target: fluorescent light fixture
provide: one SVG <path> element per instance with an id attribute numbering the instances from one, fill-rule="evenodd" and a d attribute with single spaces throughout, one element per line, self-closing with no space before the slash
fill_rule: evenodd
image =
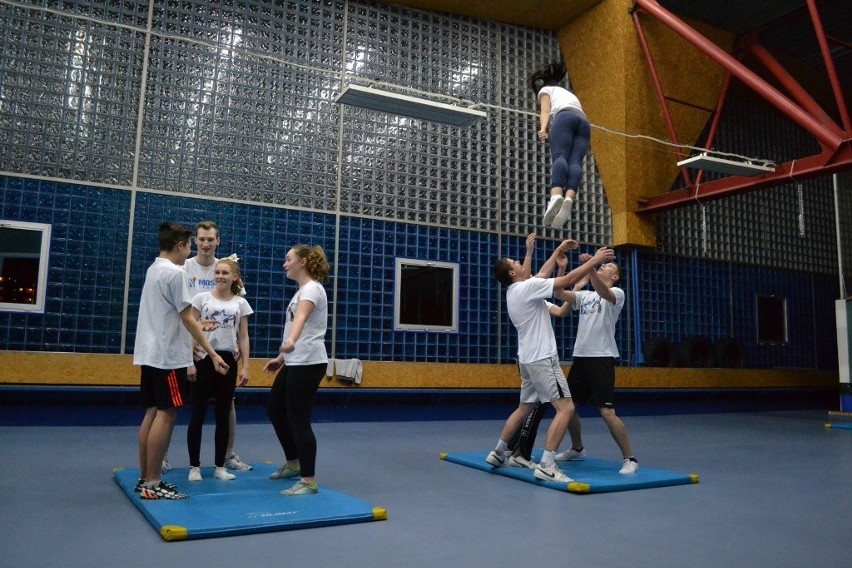
<path id="1" fill-rule="evenodd" d="M 335 97 L 335 101 L 342 104 L 424 120 L 448 124 L 460 127 L 468 127 L 477 121 L 487 116 L 485 112 L 390 92 L 379 90 L 374 88 L 355 85 L 348 85 Z"/>
<path id="2" fill-rule="evenodd" d="M 716 157 L 705 154 L 700 154 L 676 163 L 680 167 L 686 167 L 692 169 L 697 169 L 731 175 L 753 176 L 764 173 L 775 171 L 775 166 L 772 162 L 764 161 L 759 164 L 746 161 L 740 161 Z"/>

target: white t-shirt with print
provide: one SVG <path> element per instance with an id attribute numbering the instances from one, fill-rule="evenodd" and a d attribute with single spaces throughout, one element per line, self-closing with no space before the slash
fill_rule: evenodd
<path id="1" fill-rule="evenodd" d="M 210 291 L 197 294 L 192 298 L 192 304 L 199 312 L 201 321 L 216 322 L 216 329 L 204 333 L 214 350 L 230 352 L 236 355 L 239 350 L 237 342 L 237 335 L 241 318 L 246 317 L 254 313 L 247 300 L 240 296 L 233 296 L 231 300 L 224 301 L 217 298 Z"/>
<path id="2" fill-rule="evenodd" d="M 588 290 L 576 292 L 576 299 L 573 309 L 579 312 L 579 320 L 576 340 L 573 352 L 573 357 L 620 357 L 615 339 L 615 326 L 625 302 L 625 295 L 622 289 L 615 287 L 611 288 L 616 297 L 615 304 L 601 298 L 597 292 Z"/>
<path id="3" fill-rule="evenodd" d="M 292 298 L 285 311 L 285 324 L 282 342 L 289 337 L 300 301 L 309 301 L 314 304 L 314 308 L 306 322 L 292 352 L 284 353 L 285 365 L 310 365 L 328 362 L 328 358 L 325 343 L 328 319 L 328 309 L 326 292 L 324 288 L 319 282 L 312 280 L 301 287 Z"/>
<path id="4" fill-rule="evenodd" d="M 204 266 L 198 263 L 197 256 L 186 260 L 183 267 L 189 278 L 189 288 L 190 292 L 193 296 L 199 293 L 212 290 L 215 286 L 215 268 L 220 259 L 215 258 L 212 264 L 208 266 Z M 245 297 L 245 288 L 240 288 L 240 295 Z"/>

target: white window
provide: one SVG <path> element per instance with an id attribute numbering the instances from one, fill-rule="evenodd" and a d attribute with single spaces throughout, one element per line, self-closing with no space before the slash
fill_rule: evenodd
<path id="1" fill-rule="evenodd" d="M 458 332 L 459 267 L 458 263 L 452 263 L 396 258 L 395 274 L 394 328 L 400 330 L 417 330 Z"/>
<path id="2" fill-rule="evenodd" d="M 16 221 L 0 220 L 0 311 L 44 313 L 45 304 L 49 247 L 51 231 L 51 225 Z"/>

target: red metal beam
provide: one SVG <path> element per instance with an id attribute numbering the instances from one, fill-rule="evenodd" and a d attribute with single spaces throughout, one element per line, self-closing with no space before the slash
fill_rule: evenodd
<path id="1" fill-rule="evenodd" d="M 816 4 L 814 0 L 806 0 L 826 68 L 842 121 L 845 132 L 852 135 L 852 123 L 846 107 L 842 89 L 838 78 L 826 36 Z"/>
<path id="2" fill-rule="evenodd" d="M 709 182 L 692 187 L 670 192 L 638 202 L 637 214 L 653 214 L 695 203 L 701 203 L 720 198 L 836 173 L 852 169 L 852 142 L 847 141 L 834 151 L 825 151 L 820 154 L 790 161 L 779 165 L 774 172 L 751 177 L 735 176 Z"/>
<path id="3" fill-rule="evenodd" d="M 786 115 L 813 135 L 823 147 L 833 151 L 843 142 L 843 138 L 824 126 L 769 84 L 730 55 L 688 25 L 660 6 L 656 0 L 636 0 L 636 6 L 659 20 L 703 52 Z"/>
<path id="4" fill-rule="evenodd" d="M 716 107 L 705 144 L 705 148 L 709 150 L 713 145 L 724 106 L 727 100 L 730 88 L 732 74 L 726 73 L 725 80 Z M 696 186 L 700 185 L 703 181 L 704 171 L 700 170 L 696 176 Z"/>
<path id="5" fill-rule="evenodd" d="M 675 150 L 679 161 L 683 160 L 685 157 L 679 146 L 679 142 L 677 134 L 661 81 L 658 73 L 637 12 L 633 11 L 632 16 L 637 32 L 638 38 L 645 57 L 646 61 L 657 96 L 669 134 L 671 142 L 678 145 Z M 691 176 L 687 168 L 681 168 L 681 175 L 686 185 L 691 185 L 692 181 Z"/>
<path id="6" fill-rule="evenodd" d="M 743 41 L 743 47 L 757 58 L 795 99 L 802 107 L 825 126 L 835 132 L 838 136 L 845 137 L 845 133 L 834 120 L 819 104 L 771 54 L 760 44 L 755 36 L 750 36 Z"/>

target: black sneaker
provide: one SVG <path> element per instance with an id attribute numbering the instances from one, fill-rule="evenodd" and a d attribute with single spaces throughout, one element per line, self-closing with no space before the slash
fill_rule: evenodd
<path id="1" fill-rule="evenodd" d="M 140 492 L 142 499 L 152 499 L 150 500 L 162 499 L 179 500 L 188 498 L 187 494 L 177 492 L 175 489 L 170 489 L 162 480 L 155 488 L 151 489 L 146 486 Z"/>
<path id="2" fill-rule="evenodd" d="M 145 485 L 144 479 L 139 478 L 135 486 L 134 491 L 137 492 L 141 492 Z M 162 481 L 161 482 L 164 486 L 174 491 L 177 491 L 177 486 L 173 484 Z"/>

